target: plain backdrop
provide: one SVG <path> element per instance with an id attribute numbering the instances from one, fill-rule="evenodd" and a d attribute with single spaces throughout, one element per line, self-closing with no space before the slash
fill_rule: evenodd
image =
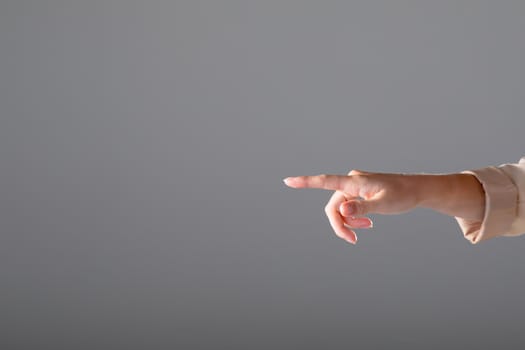
<path id="1" fill-rule="evenodd" d="M 355 168 L 369 171 L 447 173 L 518 161 L 525 153 L 525 1 L 197 1 L 115 1 L 3 0 L 0 4 L 0 344 L 2 349 L 200 349 L 471 348 L 511 348 L 525 341 L 522 325 L 525 313 L 525 238 L 499 238 L 473 245 L 464 239 L 454 219 L 422 208 L 400 216 L 373 216 L 374 230 L 358 230 L 359 244 L 353 247 L 334 235 L 322 210 L 332 193 L 319 190 L 294 190 L 283 186 L 282 177 L 324 173 L 344 174 Z"/>

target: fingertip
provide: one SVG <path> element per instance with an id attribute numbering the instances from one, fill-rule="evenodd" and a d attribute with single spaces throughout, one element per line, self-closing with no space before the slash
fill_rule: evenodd
<path id="1" fill-rule="evenodd" d="M 351 239 L 353 238 L 347 238 L 346 241 L 351 244 L 354 245 L 356 245 L 357 241 L 357 238 Z"/>
<path id="2" fill-rule="evenodd" d="M 351 230 L 347 229 L 348 232 L 343 236 L 346 241 L 351 244 L 354 245 L 357 243 L 357 236 L 355 232 Z"/>
<path id="3" fill-rule="evenodd" d="M 295 177 L 286 177 L 288 178 L 284 178 L 283 181 L 285 184 L 286 185 L 290 187 L 296 187 L 297 185 L 297 178 Z"/>

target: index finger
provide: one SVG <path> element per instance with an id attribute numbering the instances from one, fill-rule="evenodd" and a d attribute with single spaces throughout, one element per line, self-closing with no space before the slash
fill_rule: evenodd
<path id="1" fill-rule="evenodd" d="M 288 177 L 283 180 L 287 186 L 294 188 L 312 188 L 330 190 L 337 190 L 344 191 L 347 186 L 347 182 L 350 177 L 343 175 L 338 175 L 322 174 L 320 175 L 308 176 Z"/>

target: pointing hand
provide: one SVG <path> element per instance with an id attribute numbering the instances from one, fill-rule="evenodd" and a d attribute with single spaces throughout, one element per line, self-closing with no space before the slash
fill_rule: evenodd
<path id="1" fill-rule="evenodd" d="M 351 229 L 360 228 L 370 228 L 374 225 L 366 215 L 373 213 L 386 214 L 397 214 L 409 211 L 418 205 L 418 193 L 414 180 L 415 175 L 406 174 L 374 173 L 357 170 L 353 170 L 347 175 L 325 175 L 290 177 L 283 179 L 286 185 L 293 188 L 315 188 L 335 191 L 325 208 L 325 212 L 334 231 L 341 238 L 353 244 L 357 242 L 357 234 Z"/>

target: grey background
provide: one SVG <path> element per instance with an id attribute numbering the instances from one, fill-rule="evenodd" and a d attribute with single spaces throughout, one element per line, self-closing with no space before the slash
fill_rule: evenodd
<path id="1" fill-rule="evenodd" d="M 523 342 L 525 238 L 499 238 L 474 246 L 464 239 L 454 219 L 421 208 L 401 216 L 374 216 L 374 230 L 360 230 L 358 246 L 350 246 L 333 234 L 322 210 L 331 193 L 317 190 L 299 191 L 286 188 L 281 181 L 285 176 L 324 173 L 347 173 L 351 168 L 393 172 L 451 172 L 516 161 L 524 155 L 525 97 L 525 1 L 103 1 L 4 0 L 0 4 L 0 337 L 1 349 L 53 348 L 86 349 L 302 348 L 307 349 L 402 347 L 510 347 Z"/>

